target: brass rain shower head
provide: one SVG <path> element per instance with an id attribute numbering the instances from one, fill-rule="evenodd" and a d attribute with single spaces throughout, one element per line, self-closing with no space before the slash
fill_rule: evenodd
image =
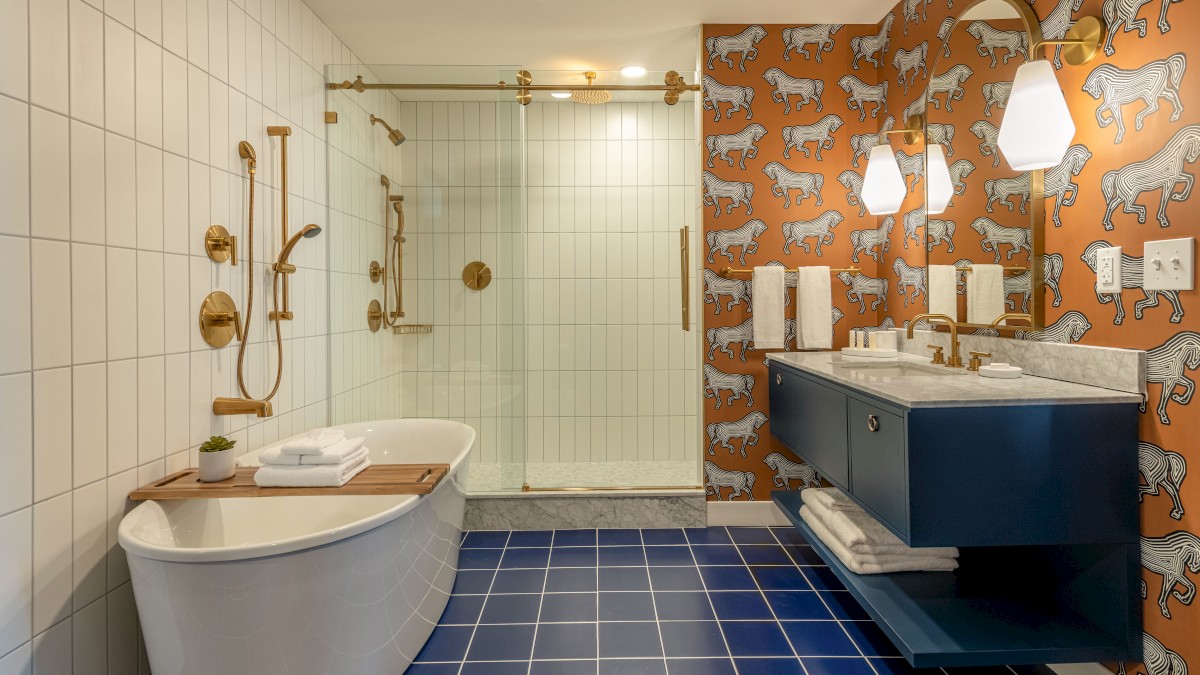
<path id="1" fill-rule="evenodd" d="M 370 119 L 372 125 L 378 124 L 384 127 L 388 132 L 388 139 L 394 146 L 398 146 L 406 140 L 404 135 L 397 130 L 393 129 L 387 122 L 371 114 Z"/>
<path id="2" fill-rule="evenodd" d="M 589 89 L 577 89 L 571 91 L 570 97 L 572 101 L 579 103 L 594 105 L 608 103 L 612 98 L 612 93 L 604 89 L 592 88 L 598 73 L 592 71 L 587 71 L 584 74 L 588 81 Z"/>

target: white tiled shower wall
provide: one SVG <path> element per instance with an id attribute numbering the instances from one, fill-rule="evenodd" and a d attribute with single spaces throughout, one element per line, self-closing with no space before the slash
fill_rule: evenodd
<path id="1" fill-rule="evenodd" d="M 229 433 L 244 450 L 327 420 L 329 382 L 326 251 L 334 234 L 325 219 L 326 179 L 323 68 L 327 63 L 350 63 L 354 57 L 299 0 L 0 0 L 0 316 L 4 317 L 0 370 L 0 673 L 145 673 L 129 576 L 115 533 L 130 489 L 194 462 L 195 447 L 211 434 Z M 284 377 L 271 419 L 211 416 L 212 397 L 235 394 L 236 346 L 210 350 L 195 329 L 199 302 L 211 289 L 227 290 L 242 308 L 246 266 L 215 265 L 203 255 L 202 232 L 215 222 L 243 236 L 248 184 L 235 145 L 245 138 L 258 150 L 255 316 L 247 376 L 252 395 L 264 395 L 272 383 L 266 359 L 274 358 L 265 320 L 270 284 L 263 261 L 278 252 L 279 145 L 264 134 L 266 125 L 290 125 L 290 204 L 292 231 L 311 221 L 326 227 L 324 235 L 300 244 L 292 258 L 301 269 L 292 279 L 294 322 L 285 325 Z M 378 369 L 353 384 L 367 390 Z"/>
<path id="2" fill-rule="evenodd" d="M 402 175 L 410 218 L 405 277 L 416 296 L 405 303 L 412 321 L 435 325 L 432 335 L 404 338 L 403 415 L 448 417 L 469 422 L 480 431 L 474 462 L 604 462 L 618 460 L 691 460 L 697 445 L 696 334 L 680 330 L 679 228 L 689 224 L 695 237 L 694 104 L 612 103 L 601 106 L 534 102 L 522 110 L 509 102 L 402 102 L 400 116 L 408 140 L 402 148 Z M 481 294 L 464 288 L 461 267 L 474 259 L 490 264 L 497 280 Z M 528 234 L 522 237 L 519 213 L 521 123 L 526 131 Z M 506 426 L 525 417 L 524 429 Z"/>

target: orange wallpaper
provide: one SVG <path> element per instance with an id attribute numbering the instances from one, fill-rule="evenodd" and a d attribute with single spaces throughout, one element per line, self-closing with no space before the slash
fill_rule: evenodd
<path id="1" fill-rule="evenodd" d="M 1103 14 L 1113 28 L 1105 52 L 1091 63 L 1057 71 L 1077 126 L 1075 141 L 1088 155 L 1070 181 L 1078 186 L 1076 198 L 1069 191 L 1060 210 L 1060 225 L 1051 221 L 1058 195 L 1047 198 L 1047 251 L 1061 297 L 1047 289 L 1047 331 L 1028 338 L 1147 350 L 1149 402 L 1141 420 L 1140 448 L 1146 664 L 1127 664 L 1126 671 L 1155 675 L 1186 675 L 1188 663 L 1200 665 L 1200 603 L 1194 602 L 1200 574 L 1200 480 L 1187 478 L 1187 463 L 1200 457 L 1200 417 L 1191 406 L 1200 359 L 1200 313 L 1196 292 L 1146 293 L 1132 285 L 1141 272 L 1144 241 L 1200 235 L 1199 201 L 1190 199 L 1193 165 L 1200 155 L 1200 71 L 1187 67 L 1188 56 L 1195 56 L 1188 28 L 1200 25 L 1200 4 L 1163 0 L 1035 0 L 1046 37 L 1055 37 L 1072 17 Z M 766 225 L 758 252 L 747 256 L 747 266 L 778 258 L 790 265 L 815 261 L 811 253 L 781 257 L 779 221 L 793 219 L 794 208 L 783 215 L 761 172 L 764 163 L 776 160 L 797 171 L 816 165 L 827 179 L 853 169 L 848 144 L 858 112 L 849 110 L 837 80 L 849 72 L 870 83 L 888 83 L 887 108 L 875 122 L 918 108 L 928 73 L 906 71 L 920 83 L 905 93 L 894 58 L 899 50 L 911 51 L 927 41 L 930 64 L 942 44 L 938 30 L 954 10 L 939 2 L 900 3 L 880 26 L 845 26 L 833 35 L 834 45 L 819 64 L 792 53 L 790 62 L 781 58 L 783 26 L 766 26 L 757 60 L 746 60 L 746 73 L 729 69 L 718 57 L 707 74 L 722 82 L 755 87 L 756 120 L 767 130 L 759 157 L 748 159 L 745 171 L 718 162 L 713 170 L 722 180 L 753 182 L 756 214 Z M 767 83 L 754 81 L 772 66 L 794 77 L 821 78 L 827 84 L 822 114 L 833 112 L 848 120 L 821 163 L 797 155 L 781 160 L 781 129 L 798 117 L 794 111 L 785 118 Z M 903 214 L 920 204 L 914 201 L 899 214 L 877 274 L 889 280 L 888 309 L 859 316 L 835 284 L 834 299 L 847 318 L 836 324 L 841 346 L 847 327 L 886 321 L 899 325 L 920 311 L 923 298 L 906 308 L 896 295 L 893 265 L 898 256 L 917 266 L 919 249 L 903 250 Z M 766 411 L 765 368 L 757 351 L 744 364 L 718 353 L 709 362 L 722 370 L 755 376 L 753 407 L 740 400 L 716 410 L 710 398 L 706 414 L 710 424 L 741 419 L 748 413 Z M 766 498 L 776 473 L 764 463 L 773 448 L 765 420 L 745 459 L 718 446 L 709 459 L 722 469 L 754 473 L 756 499 Z M 1119 296 L 1096 295 L 1089 253 L 1101 241 L 1124 247 L 1127 290 Z M 826 179 L 825 208 L 838 208 L 846 217 L 820 262 L 847 264 L 850 253 L 848 232 L 874 223 L 844 203 L 840 186 Z M 886 27 L 887 51 L 878 70 L 853 70 L 855 36 L 870 36 Z M 750 316 L 744 303 L 718 315 L 706 304 L 706 327 L 736 326 Z M 979 163 L 978 140 L 964 129 L 956 129 L 955 153 Z M 736 112 L 732 118 L 706 122 L 705 135 L 739 131 L 745 123 Z M 980 250 L 980 236 L 967 227 L 957 227 L 955 246 L 964 252 Z M 705 220 L 708 231 L 741 225 L 747 219 L 736 211 Z M 749 26 L 705 26 L 705 36 L 735 36 Z M 818 118 L 811 106 L 802 107 L 804 124 Z M 984 189 L 981 182 L 968 179 L 968 191 Z M 707 42 L 710 53 L 730 46 Z M 984 119 L 981 106 L 963 103 Z M 905 18 L 904 3 L 919 8 Z M 869 270 L 871 258 L 859 255 Z"/>

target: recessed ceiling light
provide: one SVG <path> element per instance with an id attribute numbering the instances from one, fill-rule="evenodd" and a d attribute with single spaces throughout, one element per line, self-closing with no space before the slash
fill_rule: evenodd
<path id="1" fill-rule="evenodd" d="M 635 65 L 630 65 L 621 69 L 621 74 L 626 77 L 632 78 L 644 76 L 647 72 L 646 67 Z"/>
<path id="2" fill-rule="evenodd" d="M 559 99 L 565 99 L 570 98 L 570 92 L 552 92 L 551 94 L 554 98 Z"/>

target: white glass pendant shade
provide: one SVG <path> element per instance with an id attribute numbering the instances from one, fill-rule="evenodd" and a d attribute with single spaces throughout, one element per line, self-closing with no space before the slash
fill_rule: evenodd
<path id="1" fill-rule="evenodd" d="M 1022 65 L 1017 69 L 1010 97 L 999 132 L 998 145 L 1012 170 L 1023 171 L 1053 167 L 1061 162 L 1074 137 L 1075 129 L 1069 110 L 1052 65 L 1046 60 L 1035 60 Z"/>
<path id="2" fill-rule="evenodd" d="M 899 211 L 907 191 L 907 188 L 896 159 L 889 144 L 883 143 L 872 148 L 869 158 L 861 194 L 861 198 L 868 212 L 874 215 L 884 215 L 893 214 Z"/>
<path id="3" fill-rule="evenodd" d="M 926 147 L 928 165 L 927 169 L 928 181 L 927 212 L 932 215 L 940 214 L 944 212 L 953 195 L 953 189 L 943 148 L 938 144 L 933 144 Z"/>

